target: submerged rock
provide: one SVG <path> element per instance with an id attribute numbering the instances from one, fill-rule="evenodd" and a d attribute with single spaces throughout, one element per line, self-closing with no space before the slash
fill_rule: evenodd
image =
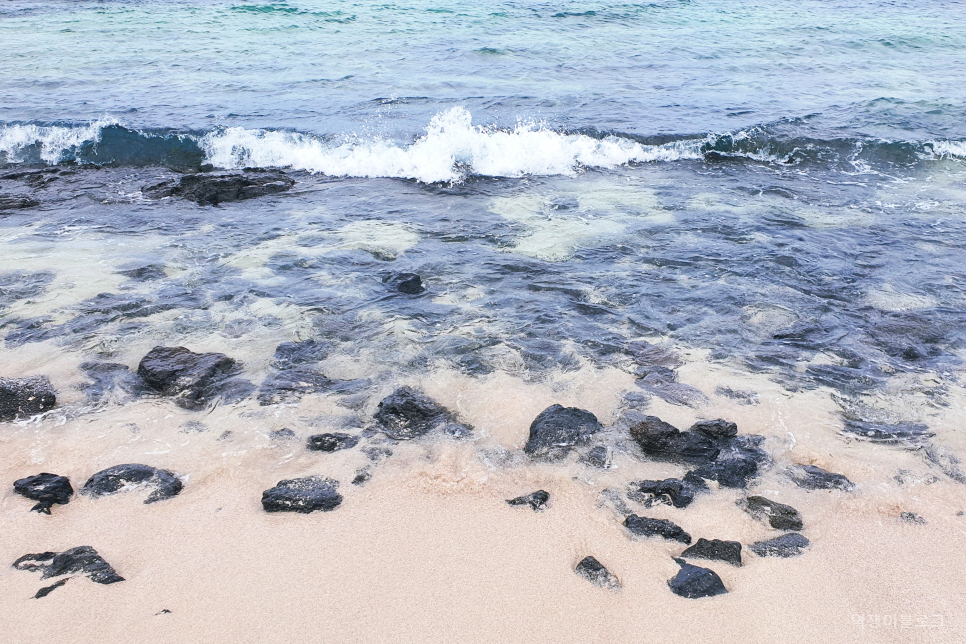
<path id="1" fill-rule="evenodd" d="M 267 172 L 255 171 L 242 174 L 224 174 L 208 173 L 184 175 L 178 183 L 167 182 L 144 189 L 144 193 L 153 198 L 177 196 L 193 201 L 200 205 L 217 205 L 224 203 L 250 199 L 286 191 L 295 185 L 294 180 L 280 172 Z"/>
<path id="2" fill-rule="evenodd" d="M 315 451 L 333 452 L 346 449 L 350 449 L 358 444 L 360 437 L 340 432 L 313 435 L 309 437 L 306 445 L 307 449 Z"/>
<path id="3" fill-rule="evenodd" d="M 312 476 L 303 478 L 279 481 L 276 486 L 263 492 L 262 501 L 263 509 L 267 512 L 290 512 L 309 513 L 316 510 L 325 511 L 332 511 L 342 503 L 344 497 L 336 491 L 339 485 L 339 481 L 319 476 Z"/>
<path id="4" fill-rule="evenodd" d="M 785 472 L 800 487 L 811 490 L 820 489 L 837 489 L 850 492 L 856 486 L 844 475 L 832 473 L 813 465 L 794 465 Z"/>
<path id="5" fill-rule="evenodd" d="M 542 412 L 534 419 L 530 427 L 529 439 L 524 448 L 525 452 L 531 456 L 538 457 L 561 458 L 573 447 L 586 443 L 592 435 L 602 430 L 602 426 L 592 412 L 572 407 L 566 408 L 556 403 Z"/>
<path id="6" fill-rule="evenodd" d="M 506 501 L 510 506 L 516 506 L 529 505 L 535 511 L 541 511 L 546 509 L 546 505 L 549 500 L 550 496 L 546 491 L 540 490 L 524 496 L 517 497 Z"/>
<path id="7" fill-rule="evenodd" d="M 434 429 L 445 426 L 450 436 L 457 432 L 450 425 L 456 425 L 449 410 L 423 394 L 405 386 L 398 389 L 380 402 L 374 417 L 379 423 L 383 432 L 388 436 L 396 440 L 410 440 L 421 436 Z"/>
<path id="8" fill-rule="evenodd" d="M 803 522 L 800 514 L 794 507 L 772 501 L 760 496 L 751 496 L 737 501 L 737 505 L 758 520 L 766 520 L 774 529 L 797 531 L 803 529 Z"/>
<path id="9" fill-rule="evenodd" d="M 808 547 L 810 544 L 809 540 L 802 535 L 797 533 L 788 533 L 769 540 L 757 542 L 749 546 L 749 549 L 757 555 L 763 557 L 770 556 L 774 556 L 786 558 L 801 555 L 802 549 Z"/>
<path id="10" fill-rule="evenodd" d="M 741 543 L 734 541 L 727 541 L 715 539 L 709 540 L 700 537 L 695 544 L 684 550 L 680 557 L 687 558 L 698 558 L 714 560 L 721 560 L 736 566 L 741 566 Z"/>
<path id="11" fill-rule="evenodd" d="M 740 435 L 729 439 L 716 441 L 721 449 L 715 461 L 698 467 L 684 478 L 691 481 L 698 479 L 715 480 L 723 487 L 736 488 L 745 488 L 751 480 L 758 476 L 762 467 L 770 461 L 768 454 L 758 447 L 764 440 L 764 436 L 754 435 Z"/>
<path id="12" fill-rule="evenodd" d="M 238 370 L 237 362 L 225 355 L 218 353 L 195 353 L 184 347 L 163 347 L 159 346 L 152 349 L 139 363 L 138 373 L 145 382 L 163 395 L 174 397 L 177 405 L 187 409 L 200 409 L 220 393 L 219 386 Z"/>
<path id="13" fill-rule="evenodd" d="M 20 195 L 0 195 L 0 211 L 17 210 L 31 208 L 38 206 L 40 202 L 28 197 Z"/>
<path id="14" fill-rule="evenodd" d="M 148 392 L 152 389 L 126 365 L 117 363 L 88 361 L 80 364 L 80 368 L 92 381 L 82 384 L 81 388 L 86 395 L 89 403 L 97 404 L 112 398 L 123 403 L 134 399 Z"/>
<path id="15" fill-rule="evenodd" d="M 630 483 L 627 495 L 629 499 L 643 504 L 648 507 L 656 503 L 664 503 L 679 508 L 687 507 L 693 501 L 698 488 L 686 481 L 672 478 L 658 481 L 652 480 L 635 481 Z"/>
<path id="16" fill-rule="evenodd" d="M 56 396 L 53 388 L 48 378 L 44 376 L 36 376 L 24 378 L 0 378 L 0 421 L 9 421 L 17 418 L 33 416 L 53 408 L 56 403 Z"/>
<path id="17" fill-rule="evenodd" d="M 575 573 L 599 587 L 614 591 L 620 590 L 622 585 L 616 576 L 609 571 L 598 560 L 592 556 L 587 556 L 578 563 L 575 568 Z"/>
<path id="18" fill-rule="evenodd" d="M 640 536 L 660 536 L 667 540 L 677 541 L 687 545 L 691 544 L 691 536 L 679 526 L 668 520 L 656 519 L 639 516 L 635 514 L 631 514 L 625 519 L 624 524 L 627 529 L 634 534 Z"/>
<path id="19" fill-rule="evenodd" d="M 403 273 L 390 277 L 386 280 L 391 288 L 401 293 L 409 295 L 418 295 L 426 290 L 421 278 L 418 274 L 412 273 Z"/>
<path id="20" fill-rule="evenodd" d="M 111 467 L 96 473 L 83 486 L 81 493 L 95 498 L 116 493 L 122 491 L 129 486 L 142 485 L 155 488 L 153 492 L 145 499 L 144 503 L 148 504 L 173 497 L 181 492 L 183 485 L 180 479 L 172 472 L 141 464 L 124 464 Z"/>
<path id="21" fill-rule="evenodd" d="M 59 553 L 51 552 L 24 555 L 16 560 L 12 566 L 18 570 L 36 572 L 42 572 L 41 580 L 59 576 L 80 574 L 89 577 L 94 583 L 107 584 L 117 583 L 124 580 L 91 546 L 79 546 Z M 64 584 L 67 580 L 61 580 L 57 584 L 41 589 L 35 597 L 42 598 L 58 587 Z"/>
<path id="22" fill-rule="evenodd" d="M 14 491 L 27 498 L 38 502 L 31 510 L 50 515 L 50 507 L 54 504 L 67 504 L 74 493 L 73 489 L 68 478 L 63 476 L 47 473 L 41 473 L 36 475 L 20 479 L 14 482 Z"/>
<path id="23" fill-rule="evenodd" d="M 630 427 L 630 434 L 646 454 L 671 461 L 701 464 L 715 461 L 721 450 L 713 440 L 702 434 L 695 432 L 683 432 L 655 416 L 647 416 Z"/>
<path id="24" fill-rule="evenodd" d="M 719 576 L 712 570 L 692 565 L 679 558 L 674 558 L 675 562 L 679 564 L 681 568 L 675 577 L 668 581 L 668 585 L 673 593 L 686 598 L 697 598 L 714 596 L 724 594 L 728 592 Z"/>
<path id="25" fill-rule="evenodd" d="M 589 450 L 585 455 L 580 458 L 580 461 L 591 467 L 602 469 L 608 469 L 611 465 L 611 459 L 609 450 L 606 446 L 600 445 Z"/>

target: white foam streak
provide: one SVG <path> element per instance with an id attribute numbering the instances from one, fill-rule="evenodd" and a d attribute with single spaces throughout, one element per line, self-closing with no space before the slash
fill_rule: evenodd
<path id="1" fill-rule="evenodd" d="M 247 167 L 285 167 L 336 176 L 409 178 L 428 183 L 458 181 L 468 174 L 499 177 L 518 177 L 528 175 L 573 175 L 583 168 L 611 168 L 629 163 L 700 158 L 700 141 L 683 141 L 660 146 L 649 146 L 616 137 L 600 139 L 578 134 L 561 134 L 533 124 L 520 125 L 510 131 L 472 125 L 470 112 L 461 107 L 455 107 L 432 118 L 425 134 L 410 145 L 402 147 L 382 139 L 356 140 L 333 145 L 308 135 L 285 132 L 231 128 L 208 134 L 200 142 L 211 164 L 228 169 Z"/>
<path id="2" fill-rule="evenodd" d="M 932 145 L 934 153 L 941 157 L 957 157 L 966 158 L 966 141 L 934 141 Z"/>
<path id="3" fill-rule="evenodd" d="M 51 164 L 55 164 L 63 160 L 66 153 L 88 141 L 98 142 L 102 127 L 115 124 L 111 121 L 98 121 L 89 125 L 72 127 L 62 126 L 41 126 L 30 124 L 16 124 L 0 126 L 0 155 L 6 156 L 6 161 L 12 163 L 28 161 L 24 156 L 29 148 L 39 147 L 39 156 L 42 161 Z"/>

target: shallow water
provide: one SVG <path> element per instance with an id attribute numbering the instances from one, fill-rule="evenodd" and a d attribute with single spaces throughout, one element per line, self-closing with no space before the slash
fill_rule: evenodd
<path id="1" fill-rule="evenodd" d="M 0 284 L 0 377 L 50 376 L 59 406 L 41 416 L 0 425 L 3 481 L 52 470 L 80 485 L 100 468 L 140 461 L 177 472 L 186 488 L 176 499 L 142 507 L 139 492 L 112 499 L 78 498 L 43 518 L 9 490 L 1 496 L 3 558 L 91 543 L 129 580 L 109 630 L 172 642 L 185 634 L 208 641 L 249 641 L 254 628 L 270 629 L 269 641 L 326 637 L 341 641 L 635 641 L 642 629 L 704 642 L 694 624 L 729 641 L 811 641 L 825 631 L 838 640 L 960 642 L 963 520 L 964 392 L 966 144 L 962 21 L 957 3 L 801 3 L 777 6 L 727 2 L 410 4 L 183 2 L 4 3 L 0 34 L 10 53 L 0 71 L 0 199 Z M 677 545 L 630 538 L 607 496 L 636 480 L 681 477 L 688 468 L 647 458 L 628 437 L 628 422 L 645 412 L 685 429 L 698 419 L 733 419 L 743 434 L 761 434 L 772 464 L 750 490 L 801 509 L 812 549 L 794 561 L 747 556 L 744 568 L 719 571 L 730 595 L 690 603 L 667 592 Z M 128 371 L 155 345 L 225 353 L 241 363 L 234 392 L 192 412 L 152 393 Z M 0 574 L 18 642 L 44 632 L 86 642 L 71 624 L 87 623 L 85 601 L 108 612 L 118 590 L 77 580 L 35 604 L 36 577 L 10 569 Z M 535 462 L 522 453 L 532 419 L 552 403 L 588 409 L 603 423 L 613 468 L 592 469 L 572 454 L 561 463 Z M 402 384 L 421 389 L 475 429 L 470 437 L 391 441 L 373 423 L 378 402 Z M 252 176 L 277 167 L 297 182 L 291 191 L 205 207 L 148 189 L 189 172 L 224 170 Z M 735 508 L 743 492 L 720 488 L 685 510 L 628 504 L 633 511 L 675 521 L 697 536 L 752 542 L 777 534 Z M 339 479 L 346 502 L 332 514 L 284 517 L 262 514 L 258 494 L 280 480 L 312 473 Z M 784 474 L 795 463 L 817 465 L 855 481 L 855 492 L 805 492 Z M 624 581 L 622 595 L 597 590 L 571 572 L 586 554 L 594 554 Z M 330 430 L 361 435 L 361 447 L 332 455 L 306 451 L 306 437 Z M 932 625 L 876 631 L 855 615 L 928 615 Z M 543 487 L 552 506 L 537 516 L 503 501 Z M 327 627 L 310 633 L 301 625 L 318 607 L 315 597 L 326 597 Z M 392 281 L 405 272 L 421 275 L 425 293 L 401 294 Z M 306 562 L 305 543 L 316 539 L 324 555 Z M 901 521 L 903 511 L 921 515 L 924 526 Z M 362 469 L 373 475 L 363 486 L 350 484 Z M 547 603 L 562 608 L 532 618 Z"/>

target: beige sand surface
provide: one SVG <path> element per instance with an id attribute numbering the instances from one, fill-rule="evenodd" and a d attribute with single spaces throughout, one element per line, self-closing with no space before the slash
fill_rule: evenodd
<path id="1" fill-rule="evenodd" d="M 714 381 L 747 386 L 759 392 L 760 405 L 744 405 L 713 395 L 705 408 L 694 409 L 653 401 L 648 411 L 684 428 L 698 418 L 723 417 L 738 421 L 741 433 L 762 433 L 776 464 L 754 491 L 800 509 L 812 547 L 793 559 L 759 558 L 747 551 L 743 568 L 708 561 L 721 576 L 730 594 L 697 600 L 676 597 L 666 587 L 683 546 L 658 539 L 633 539 L 608 507 L 599 507 L 598 494 L 604 487 L 624 488 L 630 479 L 681 476 L 685 468 L 617 453 L 613 470 L 598 471 L 575 462 L 533 465 L 519 454 L 532 418 L 551 402 L 587 407 L 609 425 L 619 416 L 620 391 L 634 385 L 627 373 L 587 368 L 538 385 L 505 373 L 477 380 L 443 372 L 417 384 L 478 428 L 476 441 L 429 440 L 393 445 L 394 457 L 373 467 L 373 478 L 363 488 L 347 484 L 355 470 L 368 462 L 357 450 L 327 454 L 304 450 L 305 436 L 325 431 L 346 410 L 325 396 L 308 396 L 298 405 L 263 407 L 251 402 L 188 413 L 163 400 L 146 400 L 84 413 L 60 413 L 29 422 L 0 425 L 0 578 L 0 643 L 463 642 L 720 642 L 725 643 L 966 642 L 966 516 L 966 487 L 942 477 L 915 452 L 842 439 L 827 390 L 791 394 L 764 379 L 725 372 L 697 360 L 679 370 L 683 380 L 712 393 Z M 185 479 L 184 491 L 174 499 L 143 506 L 144 490 L 94 500 L 80 495 L 48 516 L 28 512 L 31 502 L 11 492 L 12 480 L 44 470 L 69 476 L 77 489 L 98 469 L 127 461 L 173 469 Z M 684 509 L 630 505 L 638 514 L 671 519 L 695 536 L 752 542 L 778 535 L 734 506 L 742 491 L 717 490 Z M 41 600 L 31 598 L 44 583 L 37 574 L 15 570 L 8 565 L 26 552 L 57 551 L 91 544 L 127 581 L 103 587 L 79 576 Z M 341 480 L 345 502 L 332 513 L 264 514 L 260 493 L 281 479 L 320 473 Z M 800 490 L 779 474 L 791 462 L 812 463 L 845 474 L 859 485 L 854 493 Z M 620 578 L 625 588 L 617 593 L 599 589 L 573 573 L 575 563 L 592 554 Z M 943 444 L 960 450 L 962 405 L 954 403 L 930 420 Z M 549 508 L 541 513 L 508 506 L 504 500 L 542 488 L 552 494 Z M 268 439 L 268 431 L 291 426 L 300 438 L 287 444 Z M 66 366 L 54 378 L 66 392 L 77 375 Z M 898 519 L 900 511 L 915 511 L 929 522 L 914 526 Z M 873 628 L 872 616 L 895 621 L 895 626 Z M 189 419 L 204 423 L 208 431 L 184 429 Z"/>

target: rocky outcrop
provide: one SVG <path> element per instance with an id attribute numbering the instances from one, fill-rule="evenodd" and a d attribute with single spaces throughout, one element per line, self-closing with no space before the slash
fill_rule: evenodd
<path id="1" fill-rule="evenodd" d="M 385 280 L 390 288 L 400 293 L 411 295 L 418 295 L 426 290 L 421 278 L 418 274 L 412 273 L 402 273 L 400 274 L 391 276 Z"/>
<path id="2" fill-rule="evenodd" d="M 380 402 L 374 417 L 379 424 L 381 430 L 388 436 L 396 440 L 410 440 L 422 436 L 436 428 L 449 435 L 460 437 L 470 432 L 471 428 L 454 421 L 453 416 L 449 410 L 423 394 L 405 386 L 398 389 Z"/>
<path id="3" fill-rule="evenodd" d="M 221 353 L 195 353 L 184 347 L 164 347 L 158 346 L 153 349 L 140 361 L 137 372 L 148 385 L 163 395 L 174 397 L 174 401 L 177 405 L 187 409 L 196 410 L 204 407 L 228 385 L 227 379 L 239 370 L 236 361 Z"/>
<path id="4" fill-rule="evenodd" d="M 620 590 L 622 586 L 618 578 L 614 575 L 595 558 L 592 556 L 587 556 L 578 563 L 575 568 L 575 573 L 599 587 L 614 591 Z"/>
<path id="5" fill-rule="evenodd" d="M 734 541 L 727 541 L 715 539 L 709 540 L 700 537 L 697 542 L 685 550 L 680 556 L 684 558 L 696 558 L 725 561 L 735 566 L 741 566 L 741 543 Z"/>
<path id="6" fill-rule="evenodd" d="M 130 486 L 146 486 L 154 489 L 143 502 L 148 504 L 174 497 L 181 492 L 183 486 L 182 482 L 173 472 L 141 464 L 124 464 L 111 467 L 96 473 L 87 481 L 81 490 L 81 494 L 89 495 L 93 498 L 114 494 L 121 491 Z"/>
<path id="7" fill-rule="evenodd" d="M 541 511 L 545 509 L 549 500 L 550 496 L 546 491 L 540 490 L 527 495 L 514 498 L 506 501 L 510 506 L 518 506 L 529 505 L 535 511 Z"/>
<path id="8" fill-rule="evenodd" d="M 307 449 L 315 451 L 332 452 L 346 449 L 350 449 L 356 446 L 360 440 L 359 436 L 352 435 L 345 433 L 337 432 L 313 435 L 309 437 L 306 445 Z"/>
<path id="9" fill-rule="evenodd" d="M 683 559 L 675 558 L 675 562 L 679 564 L 681 568 L 675 577 L 668 581 L 671 591 L 680 596 L 688 598 L 699 598 L 720 595 L 728 592 L 719 576 L 712 570 L 686 563 Z"/>
<path id="10" fill-rule="evenodd" d="M 176 183 L 168 182 L 145 188 L 143 192 L 149 197 L 158 198 L 177 196 L 194 202 L 200 205 L 213 205 L 250 199 L 286 191 L 295 186 L 295 180 L 279 172 L 248 171 L 243 174 L 205 173 L 185 175 Z"/>
<path id="11" fill-rule="evenodd" d="M 561 458 L 575 446 L 586 444 L 593 435 L 602 430 L 602 426 L 591 412 L 577 408 L 567 407 L 555 404 L 541 412 L 534 420 L 530 427 L 529 438 L 523 450 L 532 457 Z"/>
<path id="12" fill-rule="evenodd" d="M 627 495 L 629 499 L 643 504 L 647 507 L 660 503 L 671 505 L 677 508 L 686 508 L 693 500 L 700 489 L 690 483 L 677 479 L 666 479 L 661 481 L 651 480 L 635 481 L 629 484 Z"/>
<path id="13" fill-rule="evenodd" d="M 342 495 L 337 492 L 340 483 L 332 479 L 316 476 L 312 476 L 303 478 L 279 481 L 276 486 L 263 492 L 262 499 L 263 509 L 267 512 L 288 512 L 309 513 L 313 511 L 331 511 L 338 507 L 343 501 Z"/>
<path id="14" fill-rule="evenodd" d="M 24 378 L 0 378 L 0 421 L 8 421 L 35 415 L 53 408 L 56 403 L 56 396 L 53 388 L 48 378 L 43 376 L 35 376 Z"/>
<path id="15" fill-rule="evenodd" d="M 631 514 L 625 519 L 624 524 L 627 529 L 633 534 L 639 536 L 660 536 L 667 540 L 677 541 L 690 546 L 692 540 L 691 536 L 679 526 L 668 520 L 656 519 L 639 516 L 635 514 Z"/>
<path id="16" fill-rule="evenodd" d="M 94 583 L 105 584 L 117 583 L 125 580 L 90 546 L 79 546 L 59 553 L 51 552 L 24 555 L 16 560 L 12 566 L 18 570 L 37 572 L 41 572 L 41 580 L 66 575 L 83 575 L 89 577 Z M 39 590 L 35 597 L 42 598 L 68 581 L 64 578 L 53 585 Z"/>
<path id="17" fill-rule="evenodd" d="M 800 487 L 811 490 L 821 489 L 850 491 L 854 489 L 854 484 L 844 475 L 832 473 L 813 465 L 794 465 L 785 472 L 793 482 Z"/>
<path id="18" fill-rule="evenodd" d="M 761 496 L 751 496 L 737 501 L 737 505 L 756 519 L 762 521 L 767 521 L 771 527 L 780 530 L 797 531 L 803 529 L 803 521 L 799 512 L 794 507 L 772 501 Z"/>
<path id="19" fill-rule="evenodd" d="M 42 473 L 14 481 L 14 491 L 29 499 L 38 502 L 31 510 L 50 515 L 50 507 L 54 504 L 67 504 L 74 493 L 73 489 L 68 478 L 50 473 Z"/>
<path id="20" fill-rule="evenodd" d="M 769 540 L 756 542 L 749 546 L 749 549 L 757 555 L 762 557 L 773 556 L 786 558 L 796 556 L 803 554 L 803 549 L 810 545 L 809 540 L 802 535 L 797 533 L 788 533 Z"/>

